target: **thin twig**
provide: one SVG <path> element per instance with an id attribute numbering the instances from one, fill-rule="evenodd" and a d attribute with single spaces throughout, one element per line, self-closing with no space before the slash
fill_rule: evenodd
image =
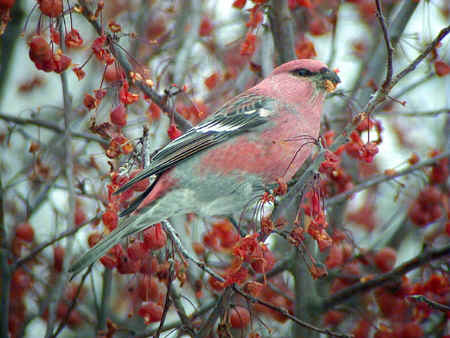
<path id="1" fill-rule="evenodd" d="M 171 304 L 171 300 L 169 296 L 170 289 L 173 281 L 174 279 L 174 270 L 173 272 L 174 262 L 172 258 L 170 261 L 170 265 L 168 271 L 167 291 L 162 316 L 157 330 L 155 334 L 155 338 L 159 338 L 162 328 L 165 322 L 166 317 Z"/>
<path id="2" fill-rule="evenodd" d="M 66 230 L 55 237 L 45 242 L 40 244 L 39 246 L 35 248 L 26 256 L 17 260 L 14 264 L 14 267 L 17 268 L 21 266 L 30 260 L 35 258 L 37 254 L 46 248 L 63 239 L 64 238 L 71 236 L 75 234 L 82 228 L 86 225 L 94 222 L 99 219 L 99 216 L 95 216 L 95 217 L 85 222 L 79 226 L 71 229 Z"/>
<path id="3" fill-rule="evenodd" d="M 338 20 L 339 14 L 339 10 L 342 3 L 342 1 L 338 1 L 336 6 L 331 14 L 330 20 L 332 21 L 331 42 L 330 50 L 330 54 L 327 63 L 331 70 L 335 61 L 336 56 L 337 52 L 336 44 L 337 40 L 336 37 Z"/>
<path id="4" fill-rule="evenodd" d="M 211 312 L 209 317 L 205 319 L 204 323 L 197 334 L 196 333 L 196 338 L 205 338 L 209 336 L 218 318 L 223 316 L 225 312 L 229 307 L 230 300 L 233 292 L 231 287 L 227 287 L 223 292 L 216 304 L 215 309 Z"/>
<path id="5" fill-rule="evenodd" d="M 204 263 L 198 260 L 194 257 L 186 250 L 182 244 L 178 234 L 171 224 L 167 220 L 162 222 L 162 223 L 168 234 L 170 238 L 177 248 L 182 254 L 186 259 L 190 260 L 198 266 L 202 270 L 206 272 L 218 280 L 224 282 L 224 278 L 211 269 Z"/>
<path id="6" fill-rule="evenodd" d="M 383 32 L 383 36 L 385 41 L 387 54 L 387 66 L 386 77 L 382 85 L 383 88 L 387 88 L 392 80 L 393 70 L 393 48 L 391 44 L 390 37 L 386 24 L 381 5 L 380 0 L 375 0 L 377 9 L 377 17 Z"/>
<path id="7" fill-rule="evenodd" d="M 325 334 L 329 336 L 336 337 L 352 337 L 351 335 L 335 332 L 328 329 L 323 329 L 308 323 L 301 320 L 295 316 L 291 315 L 287 310 L 250 295 L 242 291 L 237 285 L 233 285 L 232 287 L 234 291 L 235 291 L 242 296 L 247 299 L 252 303 L 257 303 L 267 307 L 270 309 L 275 311 L 290 319 L 295 323 L 303 327 L 319 333 Z"/>
<path id="8" fill-rule="evenodd" d="M 8 263 L 10 252 L 8 246 L 5 218 L 4 215 L 4 199 L 5 191 L 2 184 L 2 175 L 0 172 L 0 276 L 1 280 L 0 282 L 1 286 L 0 293 L 1 291 L 0 304 L 0 336 L 7 337 L 9 336 L 8 329 L 9 329 L 8 322 L 9 308 L 10 294 L 11 278 L 13 267 Z"/>
<path id="9" fill-rule="evenodd" d="M 380 87 L 372 96 L 367 103 L 363 110 L 364 112 L 369 114 L 374 112 L 377 106 L 383 102 L 386 98 L 389 93 L 396 84 L 404 77 L 415 69 L 421 61 L 423 61 L 428 54 L 431 53 L 446 36 L 450 31 L 450 25 L 443 29 L 442 29 L 435 39 L 426 47 L 424 51 L 417 56 L 417 58 L 401 71 L 393 77 L 389 84 L 386 88 Z"/>
<path id="10" fill-rule="evenodd" d="M 67 225 L 67 229 L 73 229 L 75 216 L 75 201 L 74 170 L 72 142 L 72 136 L 70 128 L 72 117 L 72 96 L 69 90 L 67 77 L 67 73 L 63 72 L 60 76 L 62 90 L 64 110 L 64 171 L 68 189 Z M 50 292 L 48 310 L 49 316 L 47 322 L 45 337 L 49 337 L 53 336 L 53 330 L 56 318 L 56 308 L 63 292 L 63 288 L 67 278 L 67 272 L 69 267 L 74 241 L 67 241 L 65 248 L 65 258 L 63 262 L 63 269 L 57 278 L 54 286 Z M 61 19 L 58 19 L 60 41 L 64 41 L 64 30 L 61 23 Z M 60 48 L 65 52 L 65 45 L 61 44 Z"/>
<path id="11" fill-rule="evenodd" d="M 426 48 L 419 56 L 404 69 L 395 76 L 390 84 L 389 88 L 390 90 L 394 86 L 404 77 L 414 70 L 415 70 L 419 63 L 424 60 L 427 55 L 437 48 L 440 43 L 450 32 L 450 25 L 441 30 L 438 35 Z"/>
<path id="12" fill-rule="evenodd" d="M 82 289 L 85 281 L 90 272 L 91 272 L 92 266 L 90 266 L 85 273 L 84 273 L 78 286 L 74 297 L 71 301 L 71 302 L 67 310 L 63 319 L 59 325 L 56 331 L 52 337 L 54 338 L 58 336 L 59 334 L 64 328 L 66 326 L 69 319 L 70 315 L 75 308 Z"/>
<path id="13" fill-rule="evenodd" d="M 164 97 L 160 95 L 145 83 L 138 81 L 134 84 L 157 105 L 165 112 L 172 112 L 171 108 L 168 106 Z M 80 0 L 79 3 L 82 9 L 82 14 L 94 28 L 99 35 L 106 34 L 97 19 L 95 19 L 93 14 L 90 10 L 85 0 Z M 134 71 L 132 66 L 125 56 L 111 45 L 110 48 L 111 52 L 117 60 L 128 76 Z M 192 126 L 191 123 L 185 119 L 179 114 L 176 112 L 174 112 L 174 117 L 175 121 L 179 127 L 183 132 L 193 127 Z M 107 39 L 110 41 L 112 39 Z"/>
<path id="14" fill-rule="evenodd" d="M 218 300 L 214 300 L 205 304 L 199 309 L 192 314 L 188 317 L 191 322 L 195 319 L 206 313 L 216 306 Z M 155 328 L 151 328 L 153 329 L 148 329 L 137 334 L 132 337 L 136 338 L 142 338 L 152 336 L 154 335 L 157 329 Z M 177 328 L 179 328 L 182 323 L 180 320 L 178 320 L 171 323 L 169 323 L 162 327 L 161 332 L 163 332 Z"/>
<path id="15" fill-rule="evenodd" d="M 368 88 L 361 88 L 361 84 L 365 84 L 368 80 L 372 79 L 375 83 L 379 83 L 383 75 L 380 71 L 385 63 L 385 48 L 384 44 L 380 44 L 374 46 L 374 50 L 366 55 L 365 59 L 359 70 L 358 77 L 355 81 L 350 93 L 342 108 L 339 108 L 335 111 L 343 111 L 347 109 L 355 99 L 359 102 L 365 102 L 369 100 L 369 95 L 371 95 L 371 90 Z M 400 39 L 407 25 L 414 13 L 418 5 L 416 1 L 404 0 L 403 1 L 399 10 L 393 19 L 390 28 L 390 40 L 394 48 Z"/>
<path id="16" fill-rule="evenodd" d="M 352 189 L 339 194 L 327 199 L 326 203 L 329 205 L 338 203 L 348 198 L 355 193 L 366 189 L 372 186 L 404 176 L 412 173 L 416 171 L 425 167 L 433 165 L 441 159 L 445 158 L 450 156 L 450 150 L 429 159 L 419 162 L 404 169 L 399 171 L 392 175 L 375 175 L 372 177 L 367 179 L 362 183 L 356 186 Z"/>
<path id="17" fill-rule="evenodd" d="M 442 108 L 444 109 L 440 109 L 428 111 L 419 111 L 413 112 L 415 111 L 407 112 L 400 112 L 402 111 L 397 112 L 383 111 L 375 112 L 375 115 L 381 115 L 384 117 L 434 117 L 438 116 L 442 114 L 450 114 L 450 109 L 448 108 Z"/>
<path id="18" fill-rule="evenodd" d="M 58 133 L 65 133 L 65 129 L 61 127 L 57 124 L 49 121 L 37 119 L 29 118 L 21 118 L 1 113 L 0 114 L 0 119 L 17 124 L 24 125 L 33 125 L 57 132 Z M 77 138 L 81 138 L 89 141 L 93 141 L 98 143 L 108 145 L 109 141 L 92 134 L 79 132 L 71 131 L 72 136 Z"/>
<path id="19" fill-rule="evenodd" d="M 387 273 L 378 275 L 372 279 L 352 285 L 352 286 L 337 292 L 329 297 L 323 300 L 321 306 L 322 310 L 325 311 L 339 304 L 351 299 L 353 297 L 381 286 L 389 282 L 399 278 L 410 271 L 434 260 L 439 259 L 450 254 L 450 245 L 448 245 L 438 249 L 432 249 L 426 250 L 422 253 Z"/>
<path id="20" fill-rule="evenodd" d="M 192 336 L 194 336 L 194 331 L 192 325 L 192 323 L 187 314 L 181 300 L 180 292 L 174 284 L 175 283 L 171 283 L 169 290 L 169 293 L 172 300 L 174 306 L 177 312 L 179 317 L 182 324 L 181 330 L 182 330 L 188 333 Z"/>
<path id="21" fill-rule="evenodd" d="M 412 295 L 407 298 L 417 302 L 423 302 L 430 306 L 430 307 L 438 310 L 445 313 L 450 312 L 450 307 L 432 300 L 423 295 Z"/>

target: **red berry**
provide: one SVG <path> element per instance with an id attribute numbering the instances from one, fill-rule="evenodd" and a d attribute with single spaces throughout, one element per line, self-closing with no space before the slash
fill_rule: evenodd
<path id="1" fill-rule="evenodd" d="M 208 280 L 208 282 L 211 288 L 216 291 L 221 292 L 225 287 L 224 283 L 215 278 L 216 277 L 210 276 Z"/>
<path id="2" fill-rule="evenodd" d="M 145 275 L 151 275 L 156 273 L 157 271 L 158 273 L 159 264 L 157 258 L 153 256 L 148 256 L 144 259 L 143 259 L 141 267 L 140 272 Z"/>
<path id="3" fill-rule="evenodd" d="M 77 30 L 75 29 L 73 29 L 67 33 L 65 37 L 65 43 L 68 48 L 74 48 L 79 47 L 83 44 L 83 40 L 81 36 Z"/>
<path id="4" fill-rule="evenodd" d="M 104 76 L 105 81 L 111 83 L 120 81 L 125 78 L 125 74 L 121 67 L 116 64 L 112 64 L 108 66 L 107 67 Z"/>
<path id="5" fill-rule="evenodd" d="M 71 58 L 63 54 L 61 54 L 55 53 L 53 57 L 54 65 L 55 65 L 53 70 L 57 73 L 59 74 L 65 71 L 71 64 Z"/>
<path id="6" fill-rule="evenodd" d="M 173 140 L 177 138 L 182 135 L 182 132 L 178 129 L 176 125 L 172 123 L 169 127 L 167 132 L 170 139 Z"/>
<path id="7" fill-rule="evenodd" d="M 232 6 L 236 8 L 241 9 L 245 6 L 246 2 L 246 0 L 235 0 L 232 5 Z"/>
<path id="8" fill-rule="evenodd" d="M 165 290 L 161 290 L 163 289 L 163 285 L 159 283 L 155 277 L 144 276 L 144 277 L 139 279 L 137 290 L 137 293 L 140 299 L 144 301 L 150 301 L 148 300 L 157 301 L 159 298 L 159 294 L 160 296 L 161 291 L 167 291 Z"/>
<path id="9" fill-rule="evenodd" d="M 64 258 L 65 250 L 64 248 L 58 245 L 57 245 L 53 247 L 54 261 L 54 267 L 55 271 L 60 272 L 62 271 L 63 267 Z"/>
<path id="10" fill-rule="evenodd" d="M 217 84 L 219 80 L 219 74 L 216 72 L 215 72 L 204 80 L 204 83 L 206 87 L 210 90 L 211 90 L 216 87 Z"/>
<path id="11" fill-rule="evenodd" d="M 230 323 L 232 328 L 244 328 L 248 326 L 250 322 L 250 314 L 248 309 L 244 307 L 240 306 L 236 306 L 230 310 Z"/>
<path id="12" fill-rule="evenodd" d="M 123 104 L 120 104 L 112 110 L 110 114 L 111 122 L 116 125 L 120 127 L 122 127 L 126 125 L 127 121 L 127 115 L 125 107 Z"/>
<path id="13" fill-rule="evenodd" d="M 153 250 L 157 250 L 163 248 L 166 244 L 167 240 L 167 236 L 160 223 L 157 223 L 157 224 L 143 231 L 143 236 L 145 245 L 147 249 Z"/>
<path id="14" fill-rule="evenodd" d="M 81 206 L 77 206 L 75 210 L 74 221 L 75 227 L 78 227 L 82 225 L 86 222 L 87 218 L 87 217 L 84 211 Z"/>
<path id="15" fill-rule="evenodd" d="M 139 260 L 133 260 L 126 254 L 124 254 L 117 258 L 119 259 L 118 260 L 117 271 L 121 274 L 134 274 L 138 272 L 139 272 L 141 265 L 141 261 Z"/>
<path id="16" fill-rule="evenodd" d="M 34 238 L 34 230 L 31 225 L 32 224 L 25 222 L 27 223 L 22 223 L 17 226 L 16 229 L 16 237 L 26 242 L 32 242 Z"/>
<path id="17" fill-rule="evenodd" d="M 437 75 L 441 77 L 443 77 L 449 74 L 450 74 L 450 65 L 441 60 L 436 60 L 434 64 L 435 70 Z"/>
<path id="18" fill-rule="evenodd" d="M 395 265 L 396 261 L 396 252 L 393 248 L 386 247 L 377 252 L 374 257 L 374 262 L 377 267 L 383 272 L 387 272 L 391 270 L 392 270 Z"/>
<path id="19" fill-rule="evenodd" d="M 204 17 L 201 22 L 199 29 L 199 36 L 203 37 L 208 36 L 212 33 L 213 29 L 213 25 L 211 21 L 208 17 Z"/>
<path id="20" fill-rule="evenodd" d="M 38 0 L 39 6 L 40 9 L 42 13 L 50 17 L 57 17 L 61 15 L 63 11 L 63 4 L 62 0 Z"/>
<path id="21" fill-rule="evenodd" d="M 117 227 L 118 221 L 118 217 L 117 212 L 110 209 L 107 209 L 102 216 L 102 220 L 104 225 L 111 231 L 115 229 Z"/>
<path id="22" fill-rule="evenodd" d="M 255 272 L 260 273 L 266 273 L 270 271 L 273 267 L 275 264 L 275 257 L 273 253 L 265 246 L 264 245 L 263 250 L 262 257 L 258 257 L 251 262 L 251 265 Z"/>
<path id="23" fill-rule="evenodd" d="M 107 268 L 111 269 L 117 266 L 118 262 L 118 259 L 115 257 L 110 255 L 106 255 L 100 258 L 100 262 Z"/>
<path id="24" fill-rule="evenodd" d="M 92 95 L 88 94 L 85 94 L 83 101 L 84 106 L 89 110 L 96 108 L 97 104 L 95 99 Z"/>
<path id="25" fill-rule="evenodd" d="M 163 308 L 159 305 L 151 301 L 146 301 L 148 302 L 143 302 L 141 306 L 138 311 L 138 315 L 142 317 L 147 325 L 161 320 L 163 312 Z"/>
<path id="26" fill-rule="evenodd" d="M 41 61 L 39 62 L 48 61 L 52 58 L 52 51 L 50 46 L 48 42 L 42 36 L 38 35 L 32 38 L 28 44 L 29 44 L 30 49 L 29 54 L 32 61 L 34 62 Z"/>
<path id="27" fill-rule="evenodd" d="M 332 269 L 333 268 L 338 267 L 343 264 L 344 261 L 343 256 L 343 249 L 341 245 L 332 245 L 329 252 L 328 256 L 325 262 L 326 265 L 328 269 Z"/>
<path id="28" fill-rule="evenodd" d="M 98 232 L 92 232 L 88 237 L 88 243 L 89 247 L 93 247 L 95 245 L 100 241 L 102 237 L 100 233 Z"/>
<path id="29" fill-rule="evenodd" d="M 12 8 L 15 2 L 15 0 L 0 0 L 0 9 L 3 9 L 4 10 Z"/>
<path id="30" fill-rule="evenodd" d="M 143 259 L 148 250 L 144 244 L 144 242 L 140 240 L 136 240 L 127 247 L 127 252 L 130 259 L 135 260 Z"/>
<path id="31" fill-rule="evenodd" d="M 309 29 L 310 34 L 314 36 L 318 36 L 323 35 L 328 32 L 330 28 L 328 23 L 325 18 L 319 17 L 310 22 Z"/>

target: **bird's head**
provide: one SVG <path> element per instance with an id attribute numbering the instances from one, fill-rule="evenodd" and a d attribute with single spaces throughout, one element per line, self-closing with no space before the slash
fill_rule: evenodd
<path id="1" fill-rule="evenodd" d="M 297 59 L 281 65 L 273 70 L 270 76 L 284 75 L 288 75 L 293 78 L 293 83 L 299 80 L 308 81 L 314 85 L 315 89 L 330 92 L 334 90 L 341 81 L 336 72 L 329 69 L 326 64 L 318 60 L 306 59 Z"/>
<path id="2" fill-rule="evenodd" d="M 311 107 L 320 112 L 322 103 L 327 93 L 333 91 L 336 87 L 340 80 L 336 73 L 328 69 L 327 65 L 320 61 L 309 59 L 297 59 L 281 65 L 274 69 L 270 75 L 249 91 L 275 98 L 292 105 L 300 107 Z"/>

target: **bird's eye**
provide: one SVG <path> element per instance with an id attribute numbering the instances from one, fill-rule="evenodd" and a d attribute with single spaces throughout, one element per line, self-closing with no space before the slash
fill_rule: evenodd
<path id="1" fill-rule="evenodd" d="M 307 69 L 302 68 L 294 70 L 294 75 L 305 77 L 308 77 L 314 75 L 314 73 Z"/>
<path id="2" fill-rule="evenodd" d="M 327 73 L 329 71 L 328 68 L 324 67 L 322 68 L 318 71 L 322 74 Z"/>

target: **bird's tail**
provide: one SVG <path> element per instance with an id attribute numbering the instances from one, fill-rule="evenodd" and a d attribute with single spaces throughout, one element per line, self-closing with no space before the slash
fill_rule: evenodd
<path id="1" fill-rule="evenodd" d="M 123 238 L 143 229 L 139 228 L 137 230 L 133 223 L 136 221 L 137 216 L 129 216 L 121 226 L 117 228 L 106 237 L 99 242 L 93 247 L 85 253 L 70 267 L 69 272 L 75 275 L 81 271 L 88 266 L 94 263 L 108 252 L 111 248 L 117 244 L 118 244 Z M 149 227 L 152 224 L 148 224 Z"/>
<path id="2" fill-rule="evenodd" d="M 177 214 L 185 214 L 192 209 L 190 205 L 189 208 L 173 208 L 173 201 L 181 201 L 185 199 L 193 200 L 193 196 L 187 197 L 186 194 L 187 192 L 180 189 L 171 193 L 171 197 L 165 196 L 159 199 L 157 203 L 139 210 L 139 212 L 128 216 L 125 218 L 121 219 L 119 226 L 106 237 L 85 253 L 72 265 L 69 271 L 73 276 L 85 268 L 94 263 L 108 252 L 112 247 L 120 242 L 124 238 L 144 230 L 152 225 L 167 219 Z"/>

